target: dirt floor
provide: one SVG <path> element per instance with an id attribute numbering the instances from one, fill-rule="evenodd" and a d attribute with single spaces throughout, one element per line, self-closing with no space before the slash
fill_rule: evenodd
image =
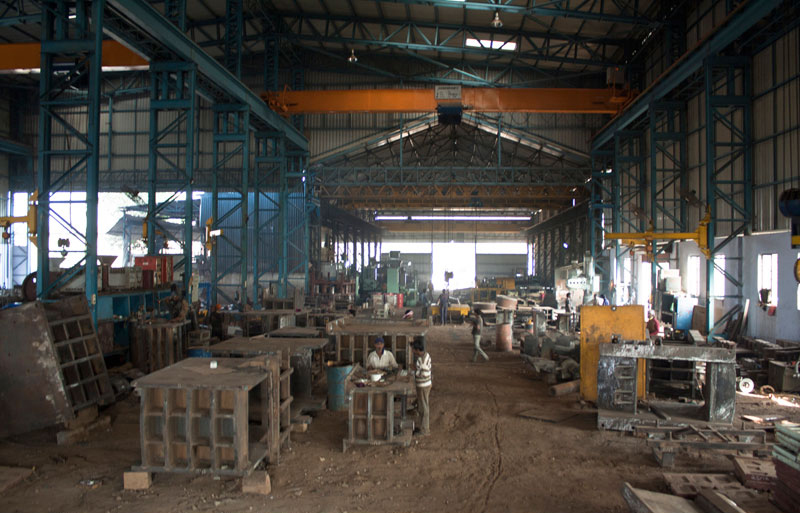
<path id="1" fill-rule="evenodd" d="M 356 447 L 342 453 L 342 441 L 346 433 L 346 412 L 320 412 L 305 433 L 292 433 L 292 446 L 279 465 L 268 468 L 274 488 L 271 496 L 242 495 L 238 479 L 157 474 L 149 491 L 123 491 L 121 474 L 140 462 L 138 438 L 139 405 L 134 395 L 106 410 L 112 420 L 112 429 L 95 437 L 92 442 L 72 447 L 57 447 L 52 429 L 0 441 L 0 465 L 36 467 L 34 475 L 4 494 L 0 508 L 4 512 L 147 512 L 220 511 L 341 512 L 364 511 L 399 512 L 629 512 L 619 491 L 626 480 L 638 487 L 667 492 L 660 469 L 643 440 L 619 433 L 597 431 L 595 411 L 579 402 L 576 394 L 561 398 L 549 398 L 546 385 L 525 369 L 518 354 L 489 351 L 490 362 L 471 364 L 471 338 L 467 326 L 432 327 L 427 337 L 433 362 L 431 436 L 416 439 L 410 447 Z M 680 456 L 674 472 L 733 472 L 729 458 L 708 453 Z M 800 422 L 800 408 L 780 407 L 766 398 L 739 396 L 736 426 L 741 426 L 740 414 L 781 414 Z M 518 417 L 526 409 L 547 412 L 569 410 L 576 415 L 558 424 Z M 86 480 L 101 481 L 97 487 L 81 483 Z"/>

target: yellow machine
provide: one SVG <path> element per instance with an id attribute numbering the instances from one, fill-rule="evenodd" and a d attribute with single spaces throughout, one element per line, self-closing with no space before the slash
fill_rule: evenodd
<path id="1" fill-rule="evenodd" d="M 640 305 L 620 306 L 592 306 L 584 305 L 581 309 L 580 360 L 580 393 L 583 400 L 596 402 L 598 396 L 597 385 L 597 376 L 599 361 L 599 344 L 604 343 L 610 343 L 613 336 L 618 336 L 625 340 L 646 340 L 646 330 L 644 306 Z M 639 398 L 644 399 L 646 394 L 646 367 L 641 360 L 638 368 L 637 389 Z"/>
<path id="2" fill-rule="evenodd" d="M 470 311 L 470 307 L 468 304 L 464 304 L 456 303 L 457 304 L 450 303 L 448 306 L 448 319 L 455 320 L 462 320 L 468 316 Z M 438 304 L 431 306 L 431 314 L 434 318 L 438 318 L 440 315 L 440 306 Z"/>
<path id="3" fill-rule="evenodd" d="M 623 245 L 632 246 L 644 246 L 647 255 L 652 259 L 654 252 L 654 242 L 657 240 L 692 240 L 696 242 L 700 250 L 707 258 L 711 257 L 710 248 L 708 242 L 708 227 L 711 217 L 710 210 L 707 210 L 705 216 L 700 222 L 697 230 L 693 232 L 671 232 L 657 233 L 653 231 L 652 222 L 647 232 L 629 233 L 611 233 L 605 234 L 605 239 L 620 240 Z"/>
<path id="4" fill-rule="evenodd" d="M 38 191 L 34 191 L 28 198 L 28 210 L 26 216 L 14 216 L 0 217 L 0 225 L 3 229 L 2 236 L 3 241 L 8 241 L 11 235 L 9 231 L 11 225 L 15 223 L 26 223 L 28 227 L 28 237 L 34 245 L 37 245 L 37 221 L 38 209 L 37 205 L 38 195 Z"/>
<path id="5" fill-rule="evenodd" d="M 476 283 L 476 287 L 470 292 L 470 303 L 481 302 L 490 302 L 495 300 L 498 295 L 506 294 L 510 291 L 516 290 L 515 279 L 512 277 L 503 277 L 499 278 L 485 279 L 480 283 Z"/>

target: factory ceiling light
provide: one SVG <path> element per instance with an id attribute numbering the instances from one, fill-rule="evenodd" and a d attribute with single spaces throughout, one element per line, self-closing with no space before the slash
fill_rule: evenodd
<path id="1" fill-rule="evenodd" d="M 351 49 L 351 53 L 349 57 L 348 58 L 348 62 L 352 64 L 356 63 L 358 60 L 359 59 L 355 56 L 354 49 Z"/>
<path id="2" fill-rule="evenodd" d="M 502 27 L 503 26 L 503 22 L 501 20 L 499 16 L 499 11 L 496 10 L 494 14 L 494 18 L 491 22 L 491 26 L 496 29 L 498 29 Z"/>

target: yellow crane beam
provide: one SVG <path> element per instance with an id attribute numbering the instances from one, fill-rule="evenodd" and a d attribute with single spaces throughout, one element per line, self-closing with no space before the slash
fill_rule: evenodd
<path id="1" fill-rule="evenodd" d="M 710 213 L 707 209 L 705 216 L 700 222 L 697 230 L 693 232 L 655 232 L 652 228 L 652 222 L 650 228 L 647 232 L 618 233 L 614 232 L 605 234 L 605 239 L 618 240 L 624 245 L 629 246 L 644 246 L 647 254 L 651 257 L 654 253 L 654 242 L 658 240 L 692 240 L 696 242 L 699 248 L 706 258 L 711 258 L 711 253 L 708 241 L 708 226 L 711 218 Z"/>

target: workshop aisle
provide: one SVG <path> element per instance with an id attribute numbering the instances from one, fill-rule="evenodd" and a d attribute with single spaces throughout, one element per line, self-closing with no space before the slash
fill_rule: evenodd
<path id="1" fill-rule="evenodd" d="M 270 468 L 274 493 L 269 497 L 241 495 L 237 479 L 216 480 L 209 476 L 156 475 L 151 489 L 144 492 L 122 491 L 122 473 L 138 462 L 138 401 L 134 395 L 111 408 L 113 430 L 80 447 L 57 447 L 51 442 L 53 433 L 41 432 L 0 442 L 0 465 L 35 465 L 36 475 L 5 494 L 3 512 L 99 512 L 118 511 L 148 513 L 194 511 L 237 512 L 504 512 L 627 512 L 620 491 L 623 481 L 649 489 L 664 489 L 661 473 L 641 439 L 596 430 L 594 411 L 580 407 L 576 395 L 550 399 L 544 383 L 534 380 L 516 353 L 498 353 L 485 346 L 490 362 L 471 364 L 472 341 L 467 325 L 432 327 L 427 337 L 433 364 L 431 436 L 415 439 L 410 447 L 354 447 L 342 453 L 342 441 L 346 433 L 346 413 L 325 411 L 316 416 L 307 433 L 292 433 L 293 444 L 280 465 Z M 547 415 L 573 412 L 573 417 L 556 424 L 517 416 L 527 410 Z M 716 460 L 699 459 L 694 463 L 705 472 L 713 471 Z M 95 488 L 80 483 L 88 478 L 103 482 Z M 722 458 L 719 465 L 730 465 Z"/>

